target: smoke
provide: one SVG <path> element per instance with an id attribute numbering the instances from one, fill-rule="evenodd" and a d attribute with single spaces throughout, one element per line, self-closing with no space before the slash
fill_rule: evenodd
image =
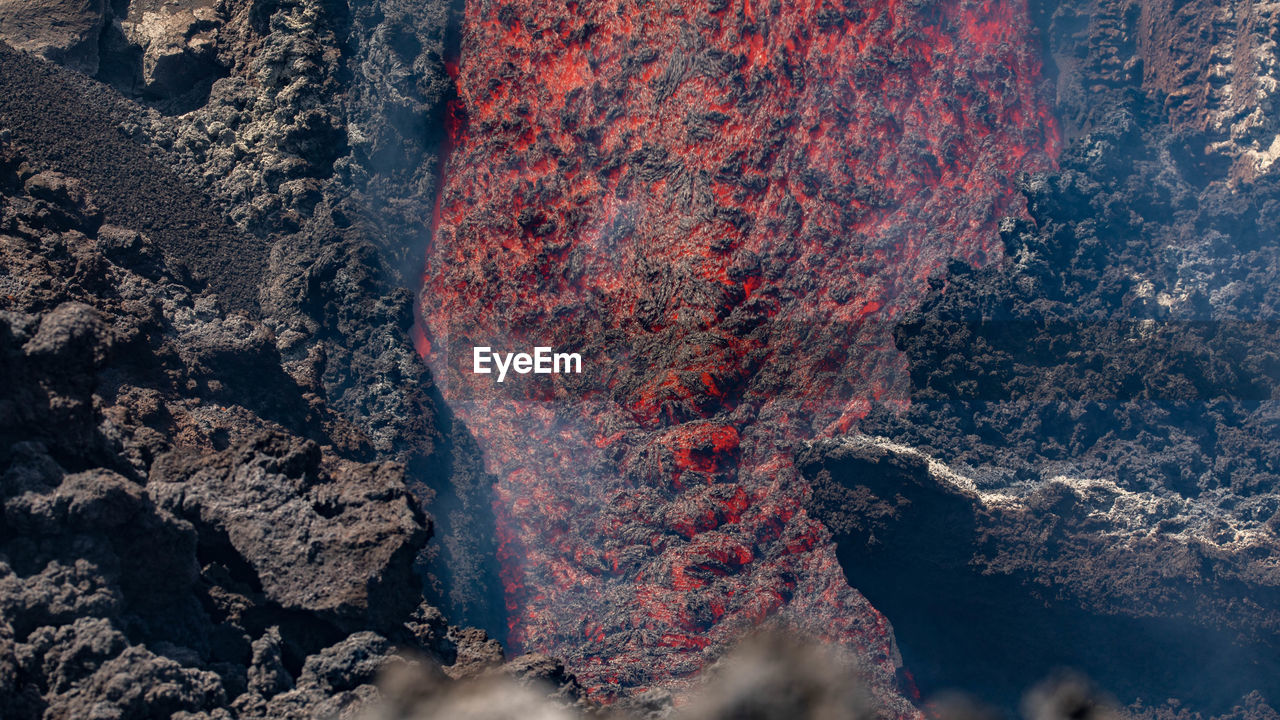
<path id="1" fill-rule="evenodd" d="M 538 679 L 521 678 L 516 671 L 496 669 L 476 679 L 452 682 L 429 661 L 394 662 L 383 671 L 379 684 L 382 700 L 360 716 L 360 720 L 776 720 L 869 720 L 884 716 L 869 691 L 855 656 L 832 645 L 772 629 L 750 635 L 725 656 L 707 665 L 688 693 L 674 697 L 663 688 L 654 688 L 610 706 L 601 706 L 577 698 Z M 1131 716 L 1093 682 L 1079 673 L 1061 670 L 1028 690 L 1020 707 L 1023 720 L 1118 720 Z M 939 720 L 998 720 L 1003 714 L 963 693 L 949 693 L 931 699 L 925 707 L 925 716 Z"/>
<path id="2" fill-rule="evenodd" d="M 732 718 L 746 720 L 785 720 L 792 719 L 825 720 L 868 719 L 875 716 L 874 706 L 859 675 L 857 665 L 829 647 L 802 641 L 793 636 L 772 632 L 751 637 L 723 660 L 709 667 L 705 674 L 705 683 L 694 695 L 688 706 L 675 715 L 682 720 L 715 720 Z"/>
<path id="3" fill-rule="evenodd" d="M 428 662 L 399 662 L 386 668 L 379 684 L 383 701 L 360 717 L 364 720 L 577 720 L 602 717 L 611 720 L 641 720 L 649 717 L 681 720 L 869 720 L 877 714 L 855 660 L 846 652 L 778 632 L 766 632 L 749 637 L 723 658 L 707 666 L 694 690 L 677 700 L 663 689 L 654 689 L 607 708 L 587 704 L 536 681 L 527 680 L 499 670 L 474 680 L 452 683 Z"/>
<path id="4" fill-rule="evenodd" d="M 495 675 L 451 685 L 445 683 L 419 663 L 395 664 L 384 673 L 380 686 L 384 701 L 363 713 L 361 720 L 563 720 L 573 720 L 582 717 L 581 713 L 553 702 L 537 685 L 525 685 L 507 676 Z"/>
<path id="5" fill-rule="evenodd" d="M 1116 703 L 1084 676 L 1068 671 L 1062 671 L 1044 681 L 1028 692 L 1022 704 L 1022 713 L 1026 720 L 1120 720 L 1122 713 L 1116 708 Z"/>

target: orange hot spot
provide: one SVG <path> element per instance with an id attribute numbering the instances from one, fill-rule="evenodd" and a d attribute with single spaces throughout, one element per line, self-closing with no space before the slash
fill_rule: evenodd
<path id="1" fill-rule="evenodd" d="M 687 635 L 665 634 L 661 637 L 660 646 L 689 649 L 704 649 L 710 642 L 704 637 L 700 637 Z"/>
<path id="2" fill-rule="evenodd" d="M 733 452 L 738 446 L 739 438 L 736 429 L 730 426 L 699 425 L 691 428 L 681 427 L 668 436 L 667 441 L 672 450 L 675 464 L 678 471 L 692 470 L 700 472 L 713 472 L 734 461 Z"/>

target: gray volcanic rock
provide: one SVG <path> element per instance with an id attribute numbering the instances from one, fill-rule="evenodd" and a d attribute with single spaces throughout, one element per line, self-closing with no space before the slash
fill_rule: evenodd
<path id="1" fill-rule="evenodd" d="M 501 645 L 490 639 L 482 632 L 475 629 L 465 629 L 454 633 L 455 650 L 455 662 L 446 671 L 455 678 L 475 677 L 500 666 L 505 658 Z"/>
<path id="2" fill-rule="evenodd" d="M 29 669 L 49 679 L 50 689 L 63 694 L 78 682 L 96 672 L 104 662 L 120 654 L 128 645 L 127 638 L 103 618 L 80 617 L 73 624 L 56 627 L 41 627 L 30 635 L 18 660 Z"/>
<path id="3" fill-rule="evenodd" d="M 107 11 L 107 0 L 2 0 L 0 4 L 0 38 L 19 49 L 33 53 L 90 75 L 95 74 L 99 66 L 98 40 L 104 25 Z"/>
<path id="4" fill-rule="evenodd" d="M 63 230 L 79 222 L 95 230 L 102 222 L 118 229 L 108 235 L 116 258 L 141 275 L 155 279 L 161 267 L 172 279 L 198 286 L 206 282 L 224 308 L 257 315 L 258 287 L 267 258 L 262 241 L 232 230 L 215 205 L 189 182 L 184 182 L 166 157 L 133 139 L 150 113 L 102 84 L 0 44 L 0 127 L 14 146 L 22 147 L 29 167 L 22 180 L 34 182 L 33 194 L 42 196 L 55 216 L 35 222 L 32 229 Z M 52 171 L 94 195 L 94 207 L 56 201 L 54 194 L 78 191 L 75 187 L 53 187 Z M 128 233 L 145 235 L 152 248 L 144 251 Z M 65 219 L 56 214 L 71 213 Z"/>
<path id="5" fill-rule="evenodd" d="M 162 97 L 179 95 L 192 89 L 198 80 L 216 72 L 218 67 L 216 36 L 223 23 L 213 0 L 186 0 L 179 2 L 160 0 L 138 0 L 128 4 L 126 16 L 118 20 L 123 36 L 141 52 L 141 92 L 150 96 Z"/>
<path id="6" fill-rule="evenodd" d="M 272 328 L 242 314 L 230 313 L 145 232 L 105 223 L 94 181 L 41 168 L 7 143 L 8 132 L 0 138 L 0 372 L 7 380 L 0 393 L 0 711 L 4 718 L 159 717 L 309 717 L 356 708 L 376 696 L 369 674 L 402 648 L 429 663 L 455 662 L 457 633 L 423 599 L 412 565 L 428 534 L 425 520 L 407 490 L 401 464 L 388 460 L 362 461 L 345 457 L 338 448 L 361 448 L 358 430 L 327 406 L 317 375 L 286 373 Z M 145 190 L 163 197 L 166 176 L 142 176 Z M 269 704 L 288 694 L 288 714 Z M 327 647 L 340 648 L 318 660 L 307 659 Z M 171 218 L 192 211 L 178 205 Z"/>
<path id="7" fill-rule="evenodd" d="M 348 8 L 324 2 L 264 3 L 228 0 L 219 4 L 218 59 L 228 73 L 213 82 L 208 97 L 191 112 L 139 122 L 138 135 L 166 151 L 186 180 L 208 192 L 228 218 L 271 250 L 260 294 L 264 323 L 273 330 L 284 370 L 300 382 L 317 384 L 317 393 L 349 424 L 345 451 L 355 459 L 391 458 L 405 463 L 408 483 L 417 497 L 431 503 L 440 545 L 423 558 L 433 576 L 433 594 L 453 617 L 464 616 L 496 634 L 505 632 L 501 589 L 488 557 L 495 551 L 488 483 L 469 432 L 436 402 L 431 378 L 408 339 L 413 327 L 413 296 L 424 247 L 429 237 L 446 103 L 454 89 L 444 67 L 454 10 L 444 2 L 419 0 L 372 0 Z"/>
<path id="8" fill-rule="evenodd" d="M 303 677 L 308 658 L 356 633 L 376 629 L 383 642 L 369 646 L 373 665 L 401 645 L 435 663 L 501 662 L 501 648 L 481 632 L 458 631 L 422 600 L 412 561 L 423 552 L 427 526 L 416 506 L 448 487 L 450 468 L 426 371 L 411 345 L 412 293 L 404 288 L 417 241 L 427 235 L 443 104 L 452 87 L 443 70 L 448 12 L 444 3 L 388 0 L 350 9 L 317 0 L 290 2 L 112 2 L 100 32 L 103 63 L 95 76 L 126 95 L 0 46 L 0 143 L 0 227 L 0 369 L 14 381 L 0 396 L 0 472 L 6 473 L 2 501 L 16 522 L 0 529 L 0 714 L 26 719 L 52 708 L 89 715 L 91 701 L 129 715 L 279 717 L 351 712 L 376 693 L 366 681 L 344 690 Z M 9 660 L 80 617 L 108 622 L 103 662 L 141 645 L 185 670 L 212 672 L 222 689 L 212 695 L 178 692 L 180 703 L 146 698 L 145 685 L 186 682 L 163 671 L 139 677 L 143 704 L 89 687 L 91 673 L 51 691 L 49 668 Z M 162 547 L 73 535 L 61 523 L 76 515 L 82 475 L 107 489 L 100 514 L 135 512 Z M 47 530 L 48 562 L 33 568 L 8 560 L 30 557 L 31 534 Z M 475 549 L 489 539 L 481 518 L 469 518 Z M 179 580 L 166 588 L 140 569 L 152 567 Z M 484 595 L 476 582 L 461 592 Z M 465 429 L 444 430 L 465 442 Z"/>
<path id="9" fill-rule="evenodd" d="M 502 672 L 528 687 L 539 687 L 553 689 L 550 699 L 571 706 L 584 693 L 576 677 L 566 669 L 563 662 L 558 659 L 538 653 L 529 653 L 515 658 L 502 665 Z"/>
<path id="10" fill-rule="evenodd" d="M 50 703 L 44 714 L 45 720 L 73 720 L 90 716 L 112 720 L 145 717 L 171 717 L 180 712 L 196 712 L 213 709 L 226 702 L 225 693 L 220 677 L 212 672 L 183 666 L 174 660 L 155 655 L 142 646 L 135 646 L 106 661 L 92 674 L 76 683 Z"/>
<path id="11" fill-rule="evenodd" d="M 352 716 L 379 696 L 374 675 L 402 654 L 424 668 L 446 663 L 459 676 L 502 664 L 502 647 L 481 631 L 454 628 L 422 598 L 421 560 L 429 526 L 421 511 L 455 466 L 484 483 L 470 455 L 455 463 L 436 423 L 465 445 L 466 430 L 450 426 L 430 397 L 430 378 L 410 343 L 413 253 L 427 234 L 443 105 L 452 88 L 443 68 L 449 11 L 444 3 L 386 0 L 350 9 L 319 0 L 297 2 L 121 0 L 100 8 L 91 49 L 101 68 L 45 54 L 112 87 L 0 46 L 0 371 L 9 381 L 0 394 L 0 717 L 302 718 Z M 472 571 L 464 593 L 483 594 L 481 573 Z M 482 518 L 468 518 L 470 531 L 486 539 Z"/>
<path id="12" fill-rule="evenodd" d="M 365 632 L 353 635 L 342 642 L 310 657 L 305 664 L 297 682 L 301 688 L 319 687 L 329 692 L 349 690 L 363 684 L 369 684 L 375 679 L 391 646 L 386 639 L 374 633 Z"/>
<path id="13" fill-rule="evenodd" d="M 405 662 L 402 658 L 391 656 L 392 645 L 382 636 L 368 632 L 357 634 L 308 658 L 293 689 L 277 695 L 256 709 L 241 713 L 241 717 L 259 717 L 277 720 L 309 720 L 314 717 L 357 717 L 381 700 L 382 696 L 376 684 L 379 675 L 388 664 Z"/>
<path id="14" fill-rule="evenodd" d="M 248 670 L 248 691 L 254 695 L 268 698 L 291 689 L 294 685 L 294 680 L 283 663 L 282 646 L 283 642 L 278 628 L 269 628 L 262 637 L 252 643 L 252 660 Z"/>
<path id="15" fill-rule="evenodd" d="M 423 521 L 403 483 L 403 467 L 395 463 L 359 464 L 339 461 L 330 468 L 321 468 L 321 451 L 317 444 L 277 433 L 263 433 L 235 448 L 214 455 L 168 454 L 153 464 L 147 489 L 159 505 L 194 523 L 203 536 L 222 538 L 253 569 L 266 597 L 284 608 L 320 612 L 340 620 L 355 618 L 378 625 L 402 622 L 419 601 L 414 593 L 413 558 L 427 535 Z"/>

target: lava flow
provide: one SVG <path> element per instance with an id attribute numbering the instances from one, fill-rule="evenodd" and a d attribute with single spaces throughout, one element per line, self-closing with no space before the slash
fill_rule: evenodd
<path id="1" fill-rule="evenodd" d="M 513 647 L 561 655 L 593 694 L 606 700 L 657 685 L 678 686 L 740 634 L 771 619 L 830 641 L 858 658 L 889 715 L 908 716 L 916 712 L 898 694 L 896 653 L 887 621 L 845 581 L 826 530 L 800 508 L 806 488 L 793 469 L 792 452 L 802 441 L 847 430 L 874 402 L 903 402 L 906 378 L 889 329 L 923 294 L 929 274 L 951 258 L 988 263 L 1000 252 L 995 227 L 1000 216 L 1024 212 L 1012 188 L 1016 172 L 1049 168 L 1058 139 L 1041 94 L 1038 61 L 1020 0 L 758 1 L 619 0 L 504 2 L 469 0 L 465 12 L 454 129 L 422 295 L 423 350 L 451 406 L 473 430 L 498 481 L 494 496 Z M 545 345 L 583 355 L 584 375 L 528 375 L 504 382 L 470 372 L 473 344 L 508 353 Z"/>

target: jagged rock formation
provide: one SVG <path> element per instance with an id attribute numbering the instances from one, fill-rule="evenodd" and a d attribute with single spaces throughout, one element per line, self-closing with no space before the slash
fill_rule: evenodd
<path id="1" fill-rule="evenodd" d="M 346 11 L 321 2 L 274 5 L 245 2 L 220 3 L 219 62 L 230 69 L 215 81 L 203 106 L 175 118 L 152 115 L 136 131 L 176 157 L 184 177 L 219 200 L 230 220 L 269 249 L 270 257 L 261 296 L 263 320 L 275 330 L 287 373 L 320 378 L 329 401 L 356 425 L 368 445 L 359 457 L 375 453 L 409 464 L 412 485 L 423 499 L 434 493 L 442 542 L 429 564 L 441 583 L 439 599 L 452 614 L 466 616 L 495 633 L 504 632 L 493 572 L 484 566 L 493 553 L 486 487 L 467 433 L 432 396 L 432 382 L 405 336 L 413 317 L 407 276 L 427 239 L 438 171 L 434 154 L 443 134 L 440 114 L 452 88 L 443 68 L 450 17 L 445 4 L 401 1 L 363 3 Z"/>
<path id="2" fill-rule="evenodd" d="M 161 507 L 145 483 L 150 466 L 176 443 L 207 451 L 273 425 L 244 407 L 218 404 L 245 378 L 216 370 L 220 358 L 264 361 L 262 329 L 250 320 L 218 313 L 209 296 L 192 293 L 167 266 L 165 257 L 140 233 L 108 225 L 78 181 L 48 171 L 36 173 L 7 147 L 2 152 L 5 289 L 3 365 L 10 384 L 3 413 L 3 556 L 4 656 L 8 667 L 3 694 L 5 717 L 80 717 L 95 705 L 125 717 L 215 710 L 247 691 L 245 663 L 237 664 L 264 625 L 229 621 L 200 602 L 231 591 L 232 581 L 218 578 L 237 557 L 233 552 L 218 560 L 201 550 L 194 527 Z M 270 626 L 279 603 L 244 601 Z M 412 537 L 419 542 L 424 530 L 421 518 L 412 517 Z M 148 690 L 161 682 L 172 688 L 159 696 Z"/>
<path id="3" fill-rule="evenodd" d="M 1280 126 L 1274 105 L 1279 84 L 1275 35 L 1280 21 L 1275 3 L 1246 0 L 1225 2 L 1185 1 L 1070 0 L 1032 3 L 1033 16 L 1037 14 L 1052 68 L 1056 73 L 1059 108 L 1068 139 L 1101 125 L 1107 112 L 1138 97 L 1150 103 L 1175 124 L 1202 135 L 1205 143 L 1194 148 L 1230 168 L 1229 176 L 1241 182 L 1271 173 L 1280 151 Z"/>
<path id="4" fill-rule="evenodd" d="M 183 2 L 168 0 L 140 0 L 125 4 L 123 16 L 113 18 L 112 32 L 107 36 L 123 43 L 142 57 L 136 84 L 130 89 L 152 98 L 171 97 L 204 91 L 210 78 L 220 75 L 225 66 L 219 63 L 217 33 L 225 27 L 215 3 L 208 0 L 187 0 Z"/>
<path id="5" fill-rule="evenodd" d="M 403 480 L 403 467 L 394 463 L 358 464 L 334 460 L 328 468 L 321 467 L 323 456 L 318 445 L 281 435 L 263 434 L 234 449 L 215 454 L 167 454 L 152 465 L 147 488 L 159 506 L 192 523 L 200 535 L 208 539 L 210 553 L 232 553 L 248 564 L 260 582 L 263 596 L 287 610 L 303 610 L 331 617 L 335 623 L 379 627 L 410 615 L 418 601 L 412 562 L 424 539 L 424 529 Z"/>
<path id="6" fill-rule="evenodd" d="M 209 717 L 311 717 L 334 705 L 352 705 L 378 696 L 371 682 L 380 666 L 404 647 L 471 674 L 502 660 L 502 652 L 481 634 L 452 629 L 423 600 L 412 565 L 429 529 L 407 488 L 402 463 L 346 460 L 337 441 L 354 430 L 319 399 L 320 386 L 303 387 L 284 372 L 272 332 L 259 321 L 226 312 L 145 234 L 108 224 L 83 181 L 50 171 L 38 172 L 7 143 L 0 151 L 0 247 L 4 260 L 0 364 L 8 384 L 0 406 L 0 484 L 4 523 L 0 526 L 1 710 L 7 718 L 108 716 L 133 717 L 196 713 Z"/>
<path id="7" fill-rule="evenodd" d="M 431 398 L 431 381 L 404 336 L 411 318 L 402 270 L 414 270 L 428 231 L 438 172 L 434 154 L 443 131 L 439 116 L 452 89 L 443 66 L 451 19 L 446 3 L 398 1 L 362 3 L 346 9 L 324 2 L 283 3 L 245 2 L 132 3 L 114 15 L 119 34 L 109 28 L 103 42 L 115 47 L 114 63 L 98 76 L 160 111 L 121 121 L 133 140 L 164 150 L 173 170 L 214 199 L 248 241 L 236 272 L 204 272 L 209 278 L 265 274 L 252 293 L 266 325 L 272 328 L 290 376 L 319 378 L 329 402 L 357 426 L 363 445 L 350 448 L 360 460 L 380 456 L 407 463 L 415 492 L 424 500 L 433 493 L 441 541 L 427 559 L 437 582 L 438 598 L 454 616 L 466 615 L 495 633 L 504 632 L 495 579 L 485 563 L 493 554 L 486 485 L 465 427 Z M 181 49 L 174 60 L 192 92 L 171 92 L 146 83 L 148 45 L 130 42 L 132 26 L 146 20 L 178 34 L 156 38 L 157 47 Z M 207 37 L 213 37 L 213 63 L 207 62 Z M 182 45 L 193 37 L 200 42 L 199 53 Z"/>

